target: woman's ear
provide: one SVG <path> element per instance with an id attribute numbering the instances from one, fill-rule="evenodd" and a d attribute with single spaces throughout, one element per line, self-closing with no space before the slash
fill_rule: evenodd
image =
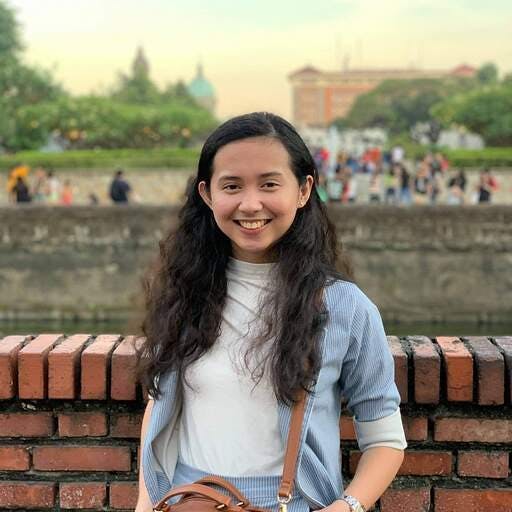
<path id="1" fill-rule="evenodd" d="M 198 185 L 198 191 L 201 197 L 208 207 L 212 208 L 212 203 L 210 193 L 208 189 L 205 181 L 201 181 Z"/>
<path id="2" fill-rule="evenodd" d="M 310 175 L 308 175 L 304 183 L 300 185 L 299 194 L 298 207 L 301 208 L 306 204 L 309 199 L 312 189 L 314 182 L 314 178 Z"/>

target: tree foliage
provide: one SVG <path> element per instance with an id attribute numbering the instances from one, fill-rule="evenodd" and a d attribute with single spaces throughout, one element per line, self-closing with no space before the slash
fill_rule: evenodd
<path id="1" fill-rule="evenodd" d="M 477 78 L 481 84 L 492 84 L 498 82 L 498 68 L 494 63 L 490 62 L 483 65 L 478 69 L 477 74 Z"/>
<path id="2" fill-rule="evenodd" d="M 19 27 L 12 9 L 7 6 L 4 2 L 0 0 L 0 62 L 5 58 L 9 58 L 16 57 L 22 48 L 22 45 L 19 33 Z"/>
<path id="3" fill-rule="evenodd" d="M 18 118 L 19 109 L 23 106 L 36 104 L 43 101 L 52 101 L 63 95 L 64 91 L 54 80 L 49 72 L 25 65 L 21 62 L 19 53 L 22 48 L 18 26 L 13 12 L 0 0 L 0 148 L 11 150 L 23 148 L 23 146 L 17 138 Z"/>
<path id="4" fill-rule="evenodd" d="M 448 98 L 439 104 L 432 108 L 432 113 L 445 127 L 455 124 L 464 126 L 469 130 L 482 135 L 487 145 L 496 146 L 512 146 L 512 82 L 504 81 L 503 83 L 485 87 L 474 91 Z"/>
<path id="5" fill-rule="evenodd" d="M 138 105 L 116 102 L 104 97 L 83 96 L 78 98 L 63 97 L 58 100 L 20 108 L 17 136 L 21 146 L 25 148 L 38 148 L 52 135 L 62 138 L 73 149 L 96 148 L 149 148 L 173 145 L 186 146 L 190 141 L 205 135 L 216 125 L 216 121 L 210 113 L 205 110 L 183 104 L 173 103 L 154 105 Z"/>
<path id="6" fill-rule="evenodd" d="M 345 120 L 348 126 L 355 128 L 362 128 L 372 126 L 378 126 L 386 129 L 393 135 L 408 132 L 411 127 L 420 122 L 428 122 L 432 121 L 430 110 L 433 105 L 460 90 L 474 87 L 476 81 L 466 78 L 448 77 L 443 79 L 388 80 L 383 82 L 373 90 L 358 97 L 355 102 Z"/>

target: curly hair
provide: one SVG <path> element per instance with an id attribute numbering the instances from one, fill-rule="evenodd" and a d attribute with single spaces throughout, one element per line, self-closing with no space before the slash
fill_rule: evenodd
<path id="1" fill-rule="evenodd" d="M 335 230 L 317 193 L 318 172 L 308 148 L 291 124 L 275 114 L 258 112 L 234 117 L 220 126 L 206 139 L 199 159 L 197 173 L 187 189 L 186 201 L 179 213 L 177 226 L 160 244 L 159 258 L 144 280 L 146 311 L 142 325 L 145 341 L 140 348 L 137 371 L 139 380 L 151 395 L 158 399 L 160 392 L 157 377 L 168 371 L 176 371 L 183 378 L 187 367 L 207 352 L 219 336 L 227 289 L 226 270 L 231 252 L 231 240 L 218 228 L 211 211 L 198 193 L 198 184 L 204 180 L 209 189 L 216 153 L 221 147 L 232 142 L 253 137 L 267 137 L 280 141 L 289 154 L 290 167 L 301 186 L 310 174 L 314 179 L 312 192 L 306 205 L 298 210 L 292 225 L 272 249 L 275 262 L 272 292 L 261 307 L 266 329 L 253 344 L 253 349 L 273 338 L 263 365 L 268 368 L 276 398 L 287 403 L 293 402 L 299 389 L 310 390 L 320 368 L 319 339 L 327 318 L 323 295 L 324 288 L 335 279 L 354 280 L 351 265 L 336 238 Z M 254 377 L 257 381 L 264 372 L 261 367 Z"/>

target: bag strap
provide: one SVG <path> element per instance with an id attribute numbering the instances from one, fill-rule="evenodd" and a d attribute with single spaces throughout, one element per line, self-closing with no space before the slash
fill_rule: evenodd
<path id="1" fill-rule="evenodd" d="M 301 391 L 299 401 L 294 404 L 291 417 L 286 449 L 282 476 L 278 494 L 278 499 L 281 504 L 287 504 L 291 499 L 293 485 L 296 473 L 301 434 L 305 411 L 306 399 L 307 395 L 305 391 Z"/>

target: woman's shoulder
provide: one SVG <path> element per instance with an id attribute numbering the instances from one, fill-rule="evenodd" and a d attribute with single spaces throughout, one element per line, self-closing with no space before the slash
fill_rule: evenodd
<path id="1" fill-rule="evenodd" d="M 335 279 L 328 283 L 325 290 L 325 296 L 326 306 L 330 315 L 337 314 L 341 314 L 352 318 L 354 315 L 366 312 L 377 312 L 377 307 L 373 302 L 361 289 L 356 283 L 340 279 Z"/>

